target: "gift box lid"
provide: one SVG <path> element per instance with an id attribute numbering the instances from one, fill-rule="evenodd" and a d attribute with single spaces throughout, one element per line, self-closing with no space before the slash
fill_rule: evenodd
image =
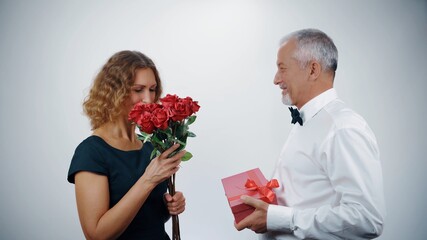
<path id="1" fill-rule="evenodd" d="M 236 213 L 250 209 L 255 209 L 247 204 L 244 204 L 240 198 L 242 195 L 246 195 L 266 201 L 266 198 L 257 191 L 252 190 L 248 190 L 245 186 L 248 179 L 252 180 L 259 186 L 265 186 L 268 182 L 262 173 L 259 168 L 257 168 L 244 172 L 228 177 L 224 178 L 221 180 L 224 188 L 226 197 L 227 197 L 228 201 L 233 213 Z"/>

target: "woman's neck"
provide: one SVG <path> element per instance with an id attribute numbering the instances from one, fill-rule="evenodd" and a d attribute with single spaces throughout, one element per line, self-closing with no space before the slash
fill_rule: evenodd
<path id="1" fill-rule="evenodd" d="M 93 135 L 99 136 L 110 145 L 116 148 L 123 150 L 131 150 L 140 149 L 142 145 L 141 141 L 137 139 L 135 131 L 135 125 L 130 123 L 127 119 L 117 119 L 117 120 L 105 123 L 100 127 L 93 131 Z"/>

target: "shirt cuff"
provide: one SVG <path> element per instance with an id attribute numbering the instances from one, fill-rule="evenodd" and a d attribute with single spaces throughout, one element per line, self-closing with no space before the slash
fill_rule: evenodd
<path id="1" fill-rule="evenodd" d="M 291 232 L 294 230 L 293 217 L 293 209 L 285 206 L 281 206 L 275 205 L 270 204 L 268 208 L 267 215 L 267 230 L 270 231 Z"/>

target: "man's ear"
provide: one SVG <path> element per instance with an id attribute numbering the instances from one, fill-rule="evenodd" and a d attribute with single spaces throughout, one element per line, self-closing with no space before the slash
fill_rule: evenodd
<path id="1" fill-rule="evenodd" d="M 320 75 L 322 71 L 322 67 L 319 62 L 312 60 L 314 61 L 310 61 L 309 66 L 308 65 L 310 72 L 309 79 L 313 81 L 314 81 L 319 78 Z"/>

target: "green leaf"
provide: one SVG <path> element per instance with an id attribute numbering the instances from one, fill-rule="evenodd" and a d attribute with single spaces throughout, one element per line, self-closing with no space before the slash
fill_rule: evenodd
<path id="1" fill-rule="evenodd" d="M 177 136 L 177 139 L 185 143 L 187 142 L 188 132 L 178 138 Z"/>
<path id="2" fill-rule="evenodd" d="M 175 142 L 178 143 L 183 147 L 185 147 L 186 143 L 182 141 L 178 140 L 180 139 L 175 139 Z"/>
<path id="3" fill-rule="evenodd" d="M 183 135 L 184 136 L 185 135 L 188 129 L 188 126 L 187 126 L 183 124 L 181 126 L 181 124 L 177 126 L 176 129 L 175 135 L 177 139 L 178 138 L 181 139 Z"/>
<path id="4" fill-rule="evenodd" d="M 158 144 L 156 145 L 160 145 L 163 149 L 166 147 L 164 143 L 156 136 L 158 135 L 153 135 L 152 138 L 152 142 Z"/>
<path id="5" fill-rule="evenodd" d="M 157 132 L 155 133 L 157 134 L 154 134 L 157 138 L 158 139 L 161 141 L 163 141 L 167 139 L 169 135 L 168 134 L 164 132 L 159 131 Z"/>
<path id="6" fill-rule="evenodd" d="M 192 132 L 188 131 L 188 133 L 187 131 L 188 137 L 196 137 L 196 134 Z"/>
<path id="7" fill-rule="evenodd" d="M 194 121 L 195 123 L 195 121 L 197 117 L 198 116 L 192 115 L 194 116 L 190 116 L 188 119 L 186 124 L 187 126 L 193 123 Z"/>
<path id="8" fill-rule="evenodd" d="M 158 153 L 157 149 L 153 149 L 152 153 L 151 151 L 150 159 L 152 159 L 158 156 Z"/>
<path id="9" fill-rule="evenodd" d="M 138 139 L 143 141 L 143 143 L 148 142 L 152 141 L 151 140 L 152 134 L 148 134 L 144 132 L 141 132 L 141 134 L 137 134 L 138 138 Z"/>
<path id="10" fill-rule="evenodd" d="M 172 131 L 171 128 L 167 127 L 169 128 L 167 128 L 164 130 L 158 129 L 158 131 L 169 136 L 170 135 L 172 135 Z"/>
<path id="11" fill-rule="evenodd" d="M 186 161 L 190 160 L 193 156 L 190 152 L 186 152 L 182 158 L 181 159 L 182 161 Z"/>

